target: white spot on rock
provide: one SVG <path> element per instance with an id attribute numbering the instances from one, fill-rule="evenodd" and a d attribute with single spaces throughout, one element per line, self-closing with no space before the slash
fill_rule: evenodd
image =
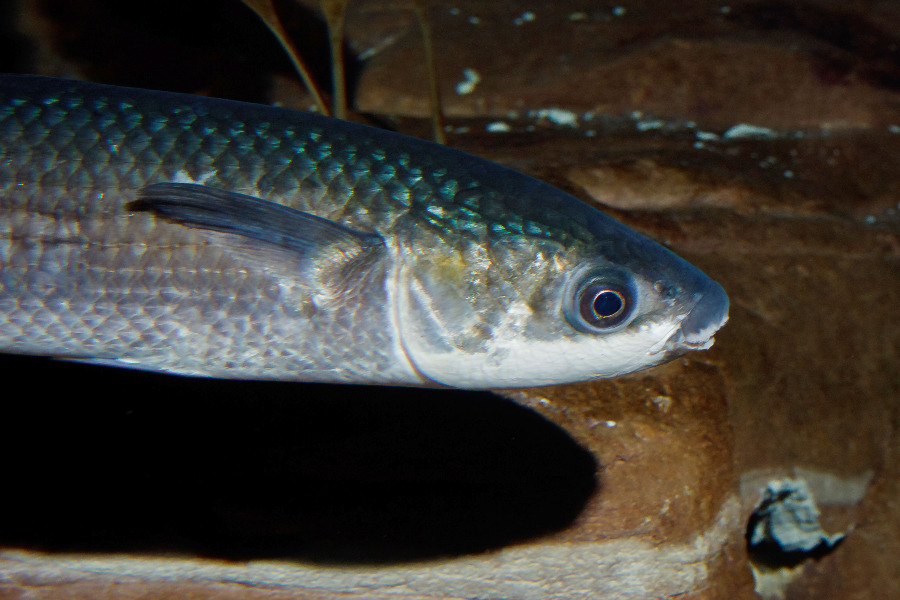
<path id="1" fill-rule="evenodd" d="M 658 395 L 651 399 L 651 401 L 661 412 L 666 413 L 668 412 L 671 406 L 672 402 L 672 398 L 668 396 Z"/>
<path id="2" fill-rule="evenodd" d="M 464 81 L 459 82 L 456 86 L 456 91 L 458 95 L 466 95 L 472 93 L 481 80 L 480 74 L 475 69 L 467 68 L 463 70 Z"/>
<path id="3" fill-rule="evenodd" d="M 810 551 L 821 545 L 833 546 L 844 537 L 843 534 L 828 535 L 821 528 L 818 521 L 819 511 L 805 480 L 801 479 L 772 480 L 768 485 L 761 503 L 754 512 L 751 522 L 749 540 L 751 547 L 763 544 L 775 544 L 782 552 Z"/>
<path id="4" fill-rule="evenodd" d="M 558 108 L 549 108 L 529 111 L 529 117 L 548 120 L 558 125 L 573 127 L 578 127 L 578 115 L 571 111 Z"/>
<path id="5" fill-rule="evenodd" d="M 535 14 L 529 11 L 524 13 L 520 16 L 514 19 L 513 23 L 517 26 L 519 26 L 525 23 L 532 22 L 535 20 Z"/>
<path id="6" fill-rule="evenodd" d="M 728 139 L 753 138 L 772 138 L 776 137 L 776 132 L 768 128 L 742 123 L 734 126 L 727 130 L 721 137 Z"/>
<path id="7" fill-rule="evenodd" d="M 651 130 L 662 129 L 666 123 L 662 120 L 657 119 L 655 120 L 640 121 L 636 123 L 636 128 L 640 131 L 646 131 Z"/>

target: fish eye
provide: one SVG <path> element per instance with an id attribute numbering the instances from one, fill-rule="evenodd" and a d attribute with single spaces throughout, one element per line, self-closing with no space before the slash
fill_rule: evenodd
<path id="1" fill-rule="evenodd" d="M 611 281 L 607 278 L 590 278 L 578 288 L 573 299 L 574 317 L 569 319 L 576 328 L 590 332 L 604 332 L 615 328 L 628 320 L 634 311 L 635 301 L 634 294 L 630 286 L 621 284 L 617 281 Z"/>

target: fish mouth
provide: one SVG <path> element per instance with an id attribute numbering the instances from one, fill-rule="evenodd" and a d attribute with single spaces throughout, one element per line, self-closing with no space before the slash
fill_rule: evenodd
<path id="1" fill-rule="evenodd" d="M 669 340 L 669 347 L 675 349 L 702 350 L 710 348 L 714 342 L 713 335 L 728 321 L 729 300 L 725 290 L 717 283 L 711 280 L 702 293 L 700 300 L 693 307 L 676 331 Z"/>

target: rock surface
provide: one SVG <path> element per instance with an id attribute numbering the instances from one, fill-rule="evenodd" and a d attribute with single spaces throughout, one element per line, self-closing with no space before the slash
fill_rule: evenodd
<path id="1" fill-rule="evenodd" d="M 429 3 L 452 145 L 523 170 L 563 187 L 667 245 L 721 282 L 731 297 L 731 318 L 711 350 L 630 377 L 564 387 L 500 392 L 531 411 L 485 395 L 384 390 L 377 392 L 195 382 L 9 358 L 3 362 L 12 374 L 34 370 L 94 395 L 77 403 L 47 382 L 28 403 L 4 408 L 14 431 L 3 437 L 8 487 L 0 532 L 0 594 L 2 598 L 243 597 L 476 598 L 644 598 L 739 599 L 761 597 L 804 599 L 900 598 L 896 559 L 900 552 L 900 328 L 895 317 L 900 301 L 900 9 L 895 2 L 813 1 L 789 6 L 764 2 L 632 2 L 618 6 L 568 0 L 552 3 L 466 1 Z M 137 19 L 72 0 L 53 13 L 48 2 L 22 2 L 18 14 L 21 34 L 40 41 L 36 56 L 4 68 L 89 76 L 103 81 L 261 100 L 271 76 L 278 83 L 268 92 L 284 104 L 308 106 L 264 28 L 240 7 L 186 14 L 177 26 L 166 25 L 166 2 L 157 2 Z M 347 27 L 350 52 L 365 59 L 355 69 L 355 107 L 412 133 L 426 133 L 427 94 L 416 22 L 408 5 L 362 0 L 350 4 Z M 806 480 L 827 534 L 847 534 L 835 548 L 818 556 L 748 556 L 744 534 L 769 482 L 789 478 Z M 285 10 L 285 23 L 299 33 L 314 7 Z M 195 56 L 181 71 L 144 57 Z"/>

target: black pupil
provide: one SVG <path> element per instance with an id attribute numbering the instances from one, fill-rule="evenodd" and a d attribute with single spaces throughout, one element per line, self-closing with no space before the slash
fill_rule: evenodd
<path id="1" fill-rule="evenodd" d="M 607 318 L 615 315 L 622 310 L 624 302 L 621 296 L 617 293 L 612 291 L 607 290 L 599 293 L 593 300 L 593 309 L 596 315 L 600 318 Z"/>

